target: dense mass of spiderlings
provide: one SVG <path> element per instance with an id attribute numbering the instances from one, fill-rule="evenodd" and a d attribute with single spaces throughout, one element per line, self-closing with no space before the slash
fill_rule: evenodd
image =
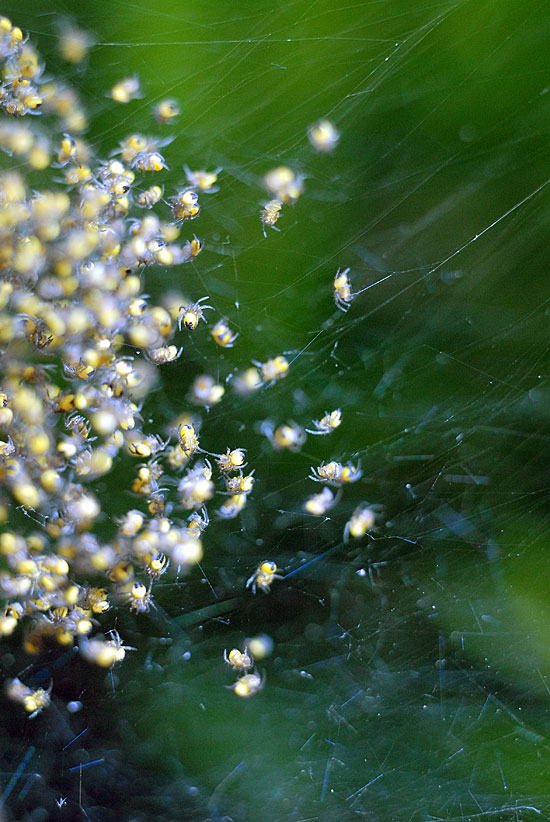
<path id="1" fill-rule="evenodd" d="M 219 171 L 186 171 L 188 187 L 169 197 L 173 219 L 163 222 L 152 210 L 165 196 L 164 186 L 149 181 L 165 168 L 161 141 L 133 133 L 123 140 L 107 161 L 99 161 L 83 137 L 88 122 L 75 90 L 47 78 L 35 48 L 7 18 L 0 18 L 0 108 L 0 148 L 16 161 L 0 177 L 0 522 L 4 526 L 0 538 L 0 635 L 6 637 L 21 629 L 25 652 L 37 655 L 48 642 L 78 646 L 85 659 L 107 668 L 123 659 L 127 649 L 121 637 L 98 619 L 116 605 L 141 613 L 154 607 L 155 583 L 169 568 L 184 572 L 199 563 L 203 555 L 202 535 L 210 520 L 208 507 L 219 489 L 227 494 L 215 513 L 223 519 L 236 518 L 246 503 L 255 481 L 242 448 L 228 448 L 224 454 L 208 454 L 199 441 L 200 416 L 183 412 L 163 437 L 143 431 L 140 404 L 155 383 L 158 368 L 179 358 L 183 349 L 172 341 L 206 321 L 207 297 L 191 302 L 180 295 L 166 296 L 163 304 L 153 305 L 142 293 L 141 271 L 151 265 L 180 266 L 194 260 L 203 248 L 200 239 L 180 237 L 184 224 L 200 215 L 199 193 L 213 191 Z M 93 482 L 111 473 L 121 451 L 136 459 L 136 469 L 128 484 L 135 501 L 119 520 L 115 537 L 105 543 L 95 534 L 103 509 Z M 285 377 L 290 364 L 280 355 L 251 367 L 233 381 L 234 391 L 246 393 Z M 282 205 L 300 195 L 303 180 L 283 166 L 273 172 L 266 186 Z M 17 679 L 7 682 L 7 694 L 34 716 L 50 702 L 49 690 L 33 691 Z M 359 467 L 331 462 L 312 469 L 312 478 L 340 488 L 360 476 Z M 190 403 L 207 408 L 221 400 L 226 388 L 205 374 L 191 385 Z M 276 427 L 268 423 L 262 429 L 276 448 L 299 449 L 307 433 L 295 424 Z M 75 29 L 62 40 L 66 60 L 83 60 L 91 40 Z M 209 330 L 220 347 L 231 348 L 238 337 L 225 318 L 215 318 Z M 277 564 L 266 559 L 246 584 L 267 591 L 276 575 Z M 112 89 L 111 99 L 124 104 L 140 93 L 138 78 L 127 78 Z M 327 488 L 304 503 L 307 514 L 322 515 L 337 497 Z M 362 536 L 375 522 L 371 510 L 361 509 L 347 529 L 346 536 Z M 165 498 L 165 475 L 177 483 L 178 509 L 188 519 L 175 522 Z M 52 189 L 37 189 L 29 183 L 27 171 L 54 168 Z M 10 525 L 12 509 L 19 507 L 39 526 L 24 535 Z M 328 435 L 341 423 L 339 408 L 314 423 L 313 434 Z M 167 100 L 154 109 L 157 122 L 167 123 L 179 113 L 176 102 Z M 279 212 L 268 205 L 260 215 L 263 226 L 273 226 Z M 244 688 L 246 696 L 258 691 L 264 682 L 259 677 Z M 336 302 L 347 309 L 352 290 Z M 93 588 L 82 581 L 92 578 L 105 580 Z"/>
<path id="2" fill-rule="evenodd" d="M 51 640 L 65 647 L 77 643 L 85 658 L 107 667 L 123 659 L 126 647 L 118 634 L 101 634 L 98 618 L 117 603 L 140 613 L 154 606 L 154 582 L 171 566 L 184 571 L 199 562 L 203 552 L 201 534 L 210 522 L 206 507 L 218 486 L 231 492 L 219 515 L 235 517 L 252 489 L 253 478 L 242 475 L 243 452 L 228 449 L 227 455 L 210 455 L 216 469 L 199 446 L 197 419 L 187 415 L 176 421 L 165 439 L 143 432 L 139 406 L 156 379 L 156 369 L 179 358 L 182 349 L 171 342 L 182 318 L 186 329 L 194 330 L 206 307 L 174 296 L 163 305 L 152 305 L 142 294 L 140 272 L 148 265 L 176 266 L 192 261 L 203 248 L 197 237 L 178 242 L 183 223 L 199 215 L 198 191 L 212 189 L 217 173 L 188 172 L 191 187 L 173 195 L 171 222 L 162 222 L 151 209 L 163 196 L 162 186 L 147 187 L 149 174 L 165 168 L 160 143 L 137 134 L 128 136 L 107 162 L 99 162 L 81 135 L 87 127 L 86 116 L 73 89 L 44 79 L 43 66 L 34 48 L 7 18 L 0 19 L 1 96 L 0 147 L 17 162 L 0 176 L 0 345 L 2 349 L 2 381 L 0 387 L 0 519 L 5 526 L 0 538 L 0 594 L 4 600 L 0 617 L 0 633 L 7 637 L 21 627 L 25 651 L 35 655 Z M 116 537 L 105 544 L 94 534 L 103 509 L 93 489 L 95 480 L 110 473 L 121 450 L 136 458 L 136 470 L 129 483 L 136 501 L 119 521 Z M 7 693 L 33 715 L 49 701 L 49 691 L 38 694 L 15 679 L 8 684 Z M 177 477 L 180 508 L 187 512 L 185 524 L 174 524 L 165 503 L 163 477 L 167 468 Z M 206 407 L 220 400 L 225 389 L 205 374 L 192 386 L 191 401 Z M 53 188 L 36 190 L 27 183 L 28 171 L 55 168 Z M 38 527 L 25 535 L 8 527 L 16 505 L 30 515 Z M 221 347 L 233 346 L 236 336 L 220 318 L 211 331 Z M 112 91 L 113 100 L 133 93 L 128 82 Z M 178 109 L 171 105 L 155 113 L 166 122 Z M 81 582 L 92 577 L 106 580 L 104 586 L 92 587 Z M 129 345 L 144 352 L 144 357 L 123 356 Z M 69 55 L 84 58 L 73 42 Z"/>

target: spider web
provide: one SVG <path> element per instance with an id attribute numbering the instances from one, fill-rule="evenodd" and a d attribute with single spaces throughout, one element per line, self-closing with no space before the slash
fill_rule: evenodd
<path id="1" fill-rule="evenodd" d="M 192 377 L 206 371 L 228 385 L 224 400 L 205 414 L 201 439 L 213 453 L 242 446 L 259 482 L 238 520 L 212 524 L 205 535 L 205 559 L 191 576 L 156 585 L 159 610 L 134 618 L 121 611 L 116 623 L 135 653 L 108 679 L 72 658 L 46 669 L 55 679 L 55 711 L 29 722 L 10 717 L 4 747 L 3 803 L 14 818 L 66 818 L 75 813 L 90 820 L 196 818 L 268 819 L 521 820 L 549 818 L 547 714 L 550 659 L 547 649 L 548 395 L 547 244 L 543 228 L 548 210 L 547 69 L 548 16 L 543 3 L 457 0 L 411 6 L 408 2 L 301 2 L 272 7 L 269 3 L 211 4 L 89 3 L 84 11 L 68 3 L 5 4 L 4 11 L 36 40 L 48 66 L 60 70 L 55 26 L 63 12 L 97 36 L 86 67 L 73 72 L 92 117 L 91 143 L 105 159 L 130 132 L 155 133 L 150 107 L 165 97 L 176 97 L 183 111 L 163 152 L 170 170 L 162 182 L 175 191 L 184 168 L 221 168 L 218 193 L 202 197 L 203 214 L 193 227 L 206 244 L 199 259 L 183 270 L 148 270 L 145 290 L 154 297 L 173 289 L 208 301 L 240 334 L 235 347 L 218 355 L 204 333 L 179 338 L 185 355 L 163 372 L 163 383 L 143 407 L 152 432 L 159 432 L 184 407 Z M 260 664 L 266 683 L 261 695 L 238 702 L 222 653 L 265 631 L 274 640 L 274 653 Z M 330 459 L 362 465 L 363 476 L 323 518 L 305 515 L 301 503 L 320 488 L 306 478 L 311 467 Z M 260 221 L 264 173 L 283 162 L 305 176 L 305 192 L 264 239 Z M 260 431 L 263 419 L 307 426 L 337 406 L 343 411 L 343 425 L 328 437 L 310 437 L 299 453 L 274 451 Z M 289 377 L 248 396 L 231 391 L 237 371 L 281 352 L 291 361 Z M 368 540 L 343 542 L 344 525 L 361 500 L 381 505 L 384 519 Z M 333 155 L 315 155 L 306 138 L 308 125 L 329 116 L 343 135 Z M 283 576 L 266 596 L 245 591 L 244 582 L 264 558 L 276 561 Z M 104 96 L 115 81 L 138 72 L 145 97 L 119 108 Z M 108 524 L 132 502 L 116 493 L 124 465 L 114 477 L 97 482 Z M 336 269 L 348 266 L 355 296 L 346 314 L 335 307 L 331 288 Z M 65 706 L 78 698 L 84 707 L 73 715 Z"/>

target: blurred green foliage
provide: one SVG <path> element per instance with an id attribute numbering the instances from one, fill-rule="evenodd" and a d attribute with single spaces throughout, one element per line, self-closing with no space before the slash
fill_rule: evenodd
<path id="1" fill-rule="evenodd" d="M 155 133 L 150 107 L 165 95 L 177 98 L 183 111 L 165 155 L 174 189 L 189 167 L 223 167 L 218 194 L 206 197 L 196 231 L 207 244 L 192 273 L 147 271 L 147 291 L 156 295 L 177 285 L 194 299 L 204 296 L 241 331 L 238 345 L 222 355 L 229 370 L 283 351 L 296 358 L 284 383 L 248 398 L 229 397 L 208 415 L 204 429 L 210 450 L 244 446 L 260 481 L 250 506 L 231 530 L 214 525 L 202 570 L 183 585 L 167 584 L 157 612 L 134 619 L 119 615 L 125 638 L 139 649 L 116 674 L 116 691 L 99 676 L 81 680 L 91 701 L 78 722 L 96 729 L 79 756 L 114 750 L 109 769 L 85 776 L 87 819 L 232 818 L 236 820 L 352 819 L 548 819 L 548 583 L 548 247 L 545 231 L 548 209 L 548 9 L 536 1 L 455 0 L 423 5 L 388 0 L 337 6 L 330 0 L 266 3 L 99 2 L 86 4 L 4 3 L 4 12 L 32 35 L 52 72 L 66 71 L 56 55 L 55 23 L 66 13 L 98 38 L 85 70 L 72 71 L 92 116 L 91 142 L 105 158 L 131 130 Z M 325 523 L 301 516 L 300 502 L 314 490 L 305 478 L 310 466 L 330 458 L 362 460 L 364 476 Z M 231 692 L 221 653 L 263 630 L 276 642 L 263 694 L 241 703 Z M 311 438 L 298 456 L 273 452 L 257 430 L 264 417 L 305 423 L 340 405 L 345 423 L 331 438 Z M 306 193 L 263 239 L 259 218 L 262 174 L 283 161 L 306 175 Z M 189 381 L 214 355 L 191 342 L 144 408 L 159 427 L 185 406 Z M 345 521 L 361 498 L 384 505 L 387 522 L 370 542 L 342 547 L 309 564 L 340 541 Z M 335 121 L 343 137 L 333 156 L 316 156 L 306 142 L 307 125 L 326 114 Z M 293 574 L 265 597 L 245 591 L 244 580 L 266 556 Z M 333 309 L 331 284 L 337 266 L 349 266 L 357 297 L 346 316 Z M 114 81 L 138 72 L 146 96 L 123 109 L 104 97 Z M 54 784 L 60 746 L 38 730 L 41 773 Z M 106 510 L 117 514 L 116 478 L 103 482 Z M 78 771 L 65 784 L 73 800 L 78 792 Z"/>

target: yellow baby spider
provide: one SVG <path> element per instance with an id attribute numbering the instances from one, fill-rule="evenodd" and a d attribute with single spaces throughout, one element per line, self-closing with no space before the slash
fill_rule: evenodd
<path id="1" fill-rule="evenodd" d="M 154 109 L 154 117 L 159 124 L 167 124 L 172 122 L 180 113 L 180 108 L 178 102 L 172 99 L 167 99 L 159 102 Z"/>
<path id="2" fill-rule="evenodd" d="M 224 661 L 234 670 L 245 671 L 253 667 L 254 661 L 249 653 L 247 648 L 242 652 L 235 648 L 233 648 L 227 655 L 227 650 L 224 650 Z"/>
<path id="3" fill-rule="evenodd" d="M 245 449 L 239 448 L 231 450 L 228 448 L 226 452 L 218 456 L 216 460 L 220 471 L 223 473 L 227 473 L 238 470 L 246 466 L 245 456 L 246 452 Z"/>
<path id="4" fill-rule="evenodd" d="M 173 362 L 179 358 L 183 351 L 183 347 L 178 348 L 173 344 L 171 345 L 148 350 L 147 355 L 152 362 L 157 365 L 165 364 Z"/>
<path id="5" fill-rule="evenodd" d="M 272 200 L 266 204 L 261 213 L 262 230 L 265 238 L 267 235 L 265 229 L 266 226 L 271 226 L 274 230 L 281 231 L 275 224 L 279 218 L 282 207 L 282 202 L 279 200 Z"/>
<path id="6" fill-rule="evenodd" d="M 223 169 L 219 166 L 214 172 L 208 172 L 204 170 L 192 171 L 186 166 L 184 166 L 185 173 L 189 184 L 200 189 L 205 192 L 213 193 L 219 190 L 215 185 L 219 173 Z"/>
<path id="7" fill-rule="evenodd" d="M 320 153 L 329 153 L 335 149 L 340 138 L 340 134 L 334 124 L 329 119 L 322 119 L 312 125 L 308 129 L 308 138 L 313 148 Z"/>
<path id="8" fill-rule="evenodd" d="M 331 461 L 327 463 L 322 463 L 317 468 L 311 467 L 311 472 L 308 478 L 318 482 L 325 482 L 337 486 L 342 484 L 342 477 L 343 467 L 341 463 L 335 461 Z"/>
<path id="9" fill-rule="evenodd" d="M 308 433 L 316 435 L 325 435 L 329 434 L 338 427 L 339 427 L 342 421 L 342 414 L 339 408 L 329 412 L 325 412 L 325 415 L 319 420 L 313 420 L 313 425 L 315 426 L 315 430 L 305 429 Z"/>
<path id="10" fill-rule="evenodd" d="M 262 690 L 265 683 L 265 679 L 255 672 L 241 677 L 230 687 L 236 695 L 242 698 L 248 698 L 256 694 Z"/>
<path id="11" fill-rule="evenodd" d="M 276 380 L 284 378 L 288 374 L 289 365 L 288 360 L 283 355 L 279 355 L 268 360 L 264 363 L 253 361 L 253 363 L 259 370 L 261 378 L 264 383 L 270 383 Z"/>
<path id="12" fill-rule="evenodd" d="M 256 589 L 259 588 L 266 593 L 270 592 L 270 587 L 275 579 L 283 579 L 284 577 L 276 573 L 278 569 L 276 563 L 272 561 L 263 561 L 246 582 L 246 588 L 252 587 L 253 593 L 256 593 Z"/>
<path id="13" fill-rule="evenodd" d="M 247 500 L 247 495 L 244 493 L 239 493 L 228 497 L 216 512 L 219 517 L 226 519 L 233 519 L 239 514 L 246 504 Z"/>
<path id="14" fill-rule="evenodd" d="M 381 506 L 377 505 L 370 505 L 367 503 L 361 503 L 354 511 L 351 517 L 346 524 L 344 530 L 344 541 L 347 542 L 350 536 L 356 539 L 363 537 L 375 528 L 377 520 L 382 512 Z"/>
<path id="15" fill-rule="evenodd" d="M 198 195 L 191 189 L 180 191 L 172 201 L 172 213 L 176 221 L 182 221 L 194 219 L 199 215 L 201 207 L 198 201 Z"/>
<path id="16" fill-rule="evenodd" d="M 203 406 L 207 408 L 220 402 L 225 392 L 224 386 L 218 383 L 209 375 L 200 375 L 194 381 L 191 387 L 188 398 L 192 403 Z"/>
<path id="17" fill-rule="evenodd" d="M 239 335 L 237 332 L 233 332 L 224 319 L 219 319 L 210 330 L 211 335 L 215 341 L 219 345 L 224 348 L 232 348 Z"/>
<path id="18" fill-rule="evenodd" d="M 304 510 L 309 514 L 313 516 L 323 516 L 331 508 L 335 505 L 337 499 L 329 488 L 325 487 L 320 493 L 310 496 L 305 502 L 303 506 Z"/>
<path id="19" fill-rule="evenodd" d="M 167 168 L 164 158 L 158 151 L 139 151 L 132 160 L 132 168 L 136 168 L 138 171 L 147 172 L 157 172 Z"/>
<path id="20" fill-rule="evenodd" d="M 192 331 L 196 329 L 200 319 L 206 322 L 204 315 L 204 311 L 209 309 L 213 311 L 213 307 L 208 305 L 201 305 L 204 301 L 210 299 L 206 296 L 197 301 L 188 305 L 184 305 L 180 306 L 180 315 L 178 321 L 178 326 L 181 331 L 182 324 L 187 330 Z"/>
<path id="21" fill-rule="evenodd" d="M 242 471 L 239 471 L 239 475 L 231 477 L 229 476 L 225 476 L 225 482 L 227 491 L 232 494 L 236 495 L 243 494 L 247 494 L 251 492 L 255 482 L 254 473 L 253 469 L 250 474 L 245 476 L 243 475 Z"/>
<path id="22" fill-rule="evenodd" d="M 143 583 L 135 582 L 130 590 L 126 595 L 126 600 L 130 605 L 130 609 L 138 613 L 148 612 L 153 604 L 152 596 L 150 592 L 151 588 L 147 588 Z"/>
<path id="23" fill-rule="evenodd" d="M 152 553 L 147 558 L 147 563 L 144 569 L 150 579 L 158 579 L 168 568 L 170 561 L 163 553 Z"/>
<path id="24" fill-rule="evenodd" d="M 163 186 L 154 185 L 144 191 L 138 196 L 137 201 L 139 206 L 150 209 L 160 201 L 163 195 Z"/>
<path id="25" fill-rule="evenodd" d="M 125 78 L 114 85 L 111 90 L 109 96 L 116 102 L 126 104 L 137 97 L 141 96 L 139 77 L 135 75 L 131 77 Z"/>
<path id="26" fill-rule="evenodd" d="M 307 439 L 305 432 L 299 425 L 293 422 L 286 423 L 275 427 L 270 420 L 265 420 L 261 425 L 261 433 L 265 435 L 269 440 L 273 448 L 277 450 L 286 449 L 293 451 L 298 451 Z"/>
<path id="27" fill-rule="evenodd" d="M 362 472 L 359 466 L 355 467 L 349 462 L 345 466 L 338 462 L 334 461 L 323 463 L 316 468 L 311 467 L 311 473 L 308 477 L 315 481 L 324 482 L 337 487 L 357 481 L 362 476 Z"/>
<path id="28" fill-rule="evenodd" d="M 349 267 L 342 271 L 338 269 L 334 279 L 334 299 L 337 307 L 344 312 L 347 312 L 353 299 L 354 295 L 352 292 L 351 285 L 348 275 L 350 269 Z"/>

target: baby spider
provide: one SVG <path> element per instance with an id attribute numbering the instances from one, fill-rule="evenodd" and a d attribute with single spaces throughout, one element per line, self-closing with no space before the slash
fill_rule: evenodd
<path id="1" fill-rule="evenodd" d="M 197 538 L 199 537 L 209 524 L 209 519 L 207 510 L 205 506 L 203 506 L 200 512 L 196 511 L 191 514 L 188 518 L 187 532 L 189 536 Z"/>
<path id="2" fill-rule="evenodd" d="M 133 456 L 141 457 L 146 459 L 165 449 L 169 441 L 163 441 L 159 435 L 148 435 L 144 437 L 140 438 L 134 438 L 129 441 L 127 451 Z"/>
<path id="3" fill-rule="evenodd" d="M 272 169 L 264 176 L 264 185 L 268 192 L 284 204 L 295 202 L 302 193 L 304 186 L 304 179 L 303 175 L 297 173 L 287 166 L 282 165 Z"/>
<path id="4" fill-rule="evenodd" d="M 250 367 L 246 371 L 236 375 L 232 383 L 235 392 L 240 395 L 246 395 L 255 391 L 263 385 L 258 369 L 254 367 Z"/>
<path id="5" fill-rule="evenodd" d="M 238 470 L 246 466 L 245 455 L 245 449 L 239 448 L 231 450 L 227 447 L 227 451 L 223 454 L 217 456 L 216 461 L 221 472 L 226 473 Z"/>
<path id="6" fill-rule="evenodd" d="M 106 646 L 112 650 L 115 658 L 113 662 L 121 662 L 125 657 L 125 652 L 129 650 L 138 650 L 131 646 L 125 646 L 122 639 L 117 631 L 113 629 L 109 631 L 107 635 L 111 638 L 106 642 Z"/>
<path id="7" fill-rule="evenodd" d="M 259 370 L 262 382 L 266 383 L 270 383 L 283 378 L 287 375 L 289 367 L 288 360 L 282 355 L 278 355 L 263 363 L 252 361 L 253 363 Z"/>
<path id="8" fill-rule="evenodd" d="M 248 698 L 256 694 L 263 689 L 266 680 L 257 673 L 251 673 L 241 677 L 230 687 L 236 695 L 242 698 Z"/>
<path id="9" fill-rule="evenodd" d="M 345 313 L 349 308 L 354 296 L 352 292 L 351 285 L 348 275 L 350 269 L 349 267 L 342 271 L 339 268 L 334 278 L 334 299 L 337 307 Z"/>
<path id="10" fill-rule="evenodd" d="M 183 352 L 183 347 L 178 348 L 174 344 L 166 346 L 147 350 L 147 356 L 154 364 L 159 365 L 173 362 L 179 358 Z"/>
<path id="11" fill-rule="evenodd" d="M 198 238 L 194 234 L 194 238 L 192 241 L 188 241 L 185 246 L 184 249 L 186 252 L 191 254 L 191 258 L 196 257 L 202 250 L 204 245 L 203 241 Z"/>
<path id="12" fill-rule="evenodd" d="M 184 508 L 189 509 L 197 509 L 202 508 L 205 502 L 213 497 L 215 489 L 214 483 L 210 480 L 211 472 L 205 465 L 199 465 L 186 473 L 178 486 L 178 490 L 181 496 L 181 503 Z"/>
<path id="13" fill-rule="evenodd" d="M 358 480 L 362 475 L 362 471 L 359 464 L 356 468 L 350 461 L 343 468 L 341 476 L 341 484 L 345 484 L 352 483 Z"/>
<path id="14" fill-rule="evenodd" d="M 186 305 L 182 305 L 179 309 L 181 313 L 178 320 L 178 326 L 181 331 L 182 324 L 187 330 L 192 331 L 196 329 L 200 319 L 206 322 L 203 311 L 208 309 L 213 310 L 213 307 L 208 305 L 201 305 L 204 301 L 210 299 L 206 296 L 193 303 Z"/>
<path id="15" fill-rule="evenodd" d="M 109 95 L 115 102 L 126 104 L 137 97 L 141 96 L 139 77 L 135 75 L 131 77 L 125 78 L 114 85 L 111 89 Z"/>
<path id="16" fill-rule="evenodd" d="M 245 640 L 246 648 L 254 659 L 264 659 L 272 654 L 274 647 L 274 643 L 271 637 L 264 633 L 262 633 Z"/>
<path id="17" fill-rule="evenodd" d="M 90 609 L 96 614 L 101 614 L 109 610 L 110 606 L 105 589 L 101 588 L 88 588 L 84 590 L 81 601 L 82 607 L 86 610 Z"/>
<path id="18" fill-rule="evenodd" d="M 199 440 L 194 426 L 190 423 L 183 423 L 178 430 L 179 446 L 186 457 L 188 457 L 200 450 L 199 447 Z"/>
<path id="19" fill-rule="evenodd" d="M 242 652 L 235 648 L 233 648 L 228 655 L 226 650 L 224 650 L 224 661 L 234 670 L 245 671 L 253 667 L 254 661 L 252 657 L 248 652 L 246 646 L 243 652 Z"/>
<path id="20" fill-rule="evenodd" d="M 338 427 L 339 427 L 342 421 L 342 414 L 339 408 L 331 412 L 325 412 L 325 416 L 318 420 L 312 420 L 316 430 L 305 429 L 308 433 L 316 435 L 325 435 L 329 434 Z"/>
<path id="21" fill-rule="evenodd" d="M 321 516 L 325 515 L 327 511 L 335 505 L 337 499 L 329 488 L 325 487 L 320 493 L 313 495 L 307 499 L 303 505 L 304 510 L 309 514 L 313 516 Z"/>
<path id="22" fill-rule="evenodd" d="M 159 124 L 167 124 L 172 122 L 180 113 L 180 108 L 176 100 L 171 99 L 167 99 L 159 102 L 154 109 L 154 117 Z"/>
<path id="23" fill-rule="evenodd" d="M 335 149 L 340 138 L 340 134 L 334 124 L 329 119 L 322 119 L 312 125 L 308 129 L 308 138 L 313 148 L 320 153 L 329 153 Z"/>
<path id="24" fill-rule="evenodd" d="M 241 470 L 238 476 L 225 476 L 225 482 L 227 491 L 231 494 L 239 495 L 242 494 L 247 494 L 251 492 L 255 482 L 254 472 L 254 468 L 249 475 L 244 476 Z"/>
<path id="25" fill-rule="evenodd" d="M 116 630 L 112 630 L 107 633 L 112 638 L 108 640 L 104 640 L 94 637 L 89 640 L 85 638 L 80 642 L 80 651 L 82 655 L 87 661 L 98 665 L 105 668 L 111 668 L 117 663 L 123 661 L 127 651 L 136 649 L 130 646 L 125 646 L 122 639 Z"/>
<path id="26" fill-rule="evenodd" d="M 142 527 L 145 521 L 144 515 L 138 509 L 133 509 L 126 512 L 126 514 L 120 519 L 118 521 L 120 533 L 124 536 L 128 537 L 132 537 L 136 535 Z"/>
<path id="27" fill-rule="evenodd" d="M 158 151 L 139 151 L 132 160 L 131 166 L 139 171 L 146 172 L 157 172 L 167 168 L 164 158 Z"/>
<path id="28" fill-rule="evenodd" d="M 189 184 L 198 188 L 205 192 L 213 193 L 219 190 L 215 185 L 219 173 L 223 169 L 219 167 L 212 172 L 208 172 L 204 170 L 192 171 L 184 164 L 184 169 L 186 174 L 187 180 Z"/>
<path id="29" fill-rule="evenodd" d="M 41 688 L 39 688 L 34 691 L 29 687 L 25 685 L 17 678 L 6 681 L 6 693 L 9 698 L 23 705 L 31 719 L 38 715 L 42 710 L 50 704 L 51 700 L 50 694 L 54 683 L 52 681 L 47 691 Z"/>
<path id="30" fill-rule="evenodd" d="M 191 387 L 188 398 L 190 402 L 207 408 L 220 402 L 225 392 L 224 386 L 215 382 L 214 378 L 209 375 L 200 375 L 194 381 Z"/>
<path id="31" fill-rule="evenodd" d="M 8 435 L 8 440 L 6 441 L 0 440 L 0 458 L 6 458 L 12 455 L 17 450 L 10 435 Z"/>
<path id="32" fill-rule="evenodd" d="M 247 501 L 247 495 L 244 493 L 229 496 L 216 512 L 219 517 L 226 519 L 232 519 L 236 517 L 244 507 Z"/>
<path id="33" fill-rule="evenodd" d="M 90 48 L 94 45 L 94 39 L 89 32 L 81 30 L 69 22 L 66 21 L 60 25 L 58 35 L 59 39 L 58 48 L 60 55 L 64 60 L 73 64 L 78 64 L 84 61 Z"/>
<path id="34" fill-rule="evenodd" d="M 362 472 L 359 466 L 355 467 L 349 461 L 345 467 L 340 462 L 332 461 L 327 463 L 323 463 L 316 468 L 311 467 L 311 473 L 308 477 L 315 481 L 324 482 L 337 487 L 357 481 L 362 476 Z"/>
<path id="35" fill-rule="evenodd" d="M 129 592 L 125 596 L 127 601 L 130 605 L 130 609 L 138 613 L 148 612 L 153 604 L 151 593 L 150 594 L 151 586 L 148 589 L 143 583 L 135 582 Z"/>
<path id="36" fill-rule="evenodd" d="M 256 593 L 256 589 L 260 588 L 266 593 L 270 592 L 270 587 L 274 579 L 281 579 L 285 578 L 277 574 L 277 566 L 275 562 L 271 561 L 264 561 L 260 565 L 246 582 L 246 588 L 251 587 L 254 594 Z"/>
<path id="37" fill-rule="evenodd" d="M 172 214 L 175 220 L 180 221 L 184 221 L 194 219 L 199 215 L 201 207 L 198 201 L 198 195 L 191 188 L 178 193 L 172 200 Z"/>
<path id="38" fill-rule="evenodd" d="M 163 187 L 156 185 L 154 185 L 141 193 L 137 198 L 137 202 L 139 206 L 150 209 L 157 203 L 159 202 L 163 195 Z"/>
<path id="39" fill-rule="evenodd" d="M 37 688 L 36 691 L 32 691 L 25 699 L 24 703 L 25 709 L 29 715 L 29 719 L 34 719 L 34 717 L 38 715 L 43 708 L 47 708 L 51 701 L 50 695 L 52 691 L 53 681 L 47 691 L 42 688 Z"/>
<path id="40" fill-rule="evenodd" d="M 265 230 L 265 226 L 270 226 L 275 230 L 280 231 L 275 224 L 279 218 L 282 207 L 282 202 L 279 200 L 272 200 L 266 204 L 261 213 L 261 219 L 264 237 L 268 237 Z"/>
<path id="41" fill-rule="evenodd" d="M 382 507 L 379 505 L 370 505 L 366 503 L 361 503 L 354 511 L 351 517 L 345 525 L 344 534 L 344 541 L 347 542 L 350 536 L 354 538 L 361 538 L 375 528 L 377 520 L 382 512 Z"/>
<path id="42" fill-rule="evenodd" d="M 266 436 L 274 449 L 278 450 L 285 449 L 292 451 L 298 451 L 307 439 L 305 432 L 300 426 L 293 422 L 286 423 L 275 427 L 270 419 L 262 422 L 260 429 L 262 434 Z"/>
<path id="43" fill-rule="evenodd" d="M 23 314 L 21 315 L 25 320 L 24 332 L 28 341 L 32 343 L 38 351 L 42 351 L 50 346 L 54 339 L 53 335 L 47 333 L 45 325 L 43 321 L 29 315 Z"/>
<path id="44" fill-rule="evenodd" d="M 212 337 L 222 348 L 232 348 L 239 334 L 237 332 L 233 332 L 224 319 L 220 319 L 215 324 L 210 331 Z"/>
<path id="45" fill-rule="evenodd" d="M 148 575 L 150 579 L 158 579 L 168 568 L 170 561 L 163 553 L 152 553 L 147 556 L 147 563 L 144 569 L 146 574 Z"/>
<path id="46" fill-rule="evenodd" d="M 68 134 L 64 134 L 57 157 L 57 166 L 62 167 L 70 162 L 76 160 L 78 149 L 76 141 Z"/>
<path id="47" fill-rule="evenodd" d="M 79 378 L 83 380 L 87 379 L 95 373 L 95 368 L 91 367 L 81 360 L 77 362 L 63 362 L 64 371 L 70 378 Z"/>
<path id="48" fill-rule="evenodd" d="M 322 463 L 316 468 L 311 467 L 311 472 L 308 478 L 318 482 L 325 482 L 335 486 L 338 486 L 342 484 L 342 479 L 343 467 L 341 463 L 335 461 L 331 461 L 327 463 Z"/>
<path id="49" fill-rule="evenodd" d="M 53 681 L 47 691 L 41 688 L 39 688 L 26 695 L 23 701 L 24 707 L 29 714 L 29 719 L 36 717 L 44 708 L 49 706 L 51 699 L 50 695 L 53 687 Z"/>

